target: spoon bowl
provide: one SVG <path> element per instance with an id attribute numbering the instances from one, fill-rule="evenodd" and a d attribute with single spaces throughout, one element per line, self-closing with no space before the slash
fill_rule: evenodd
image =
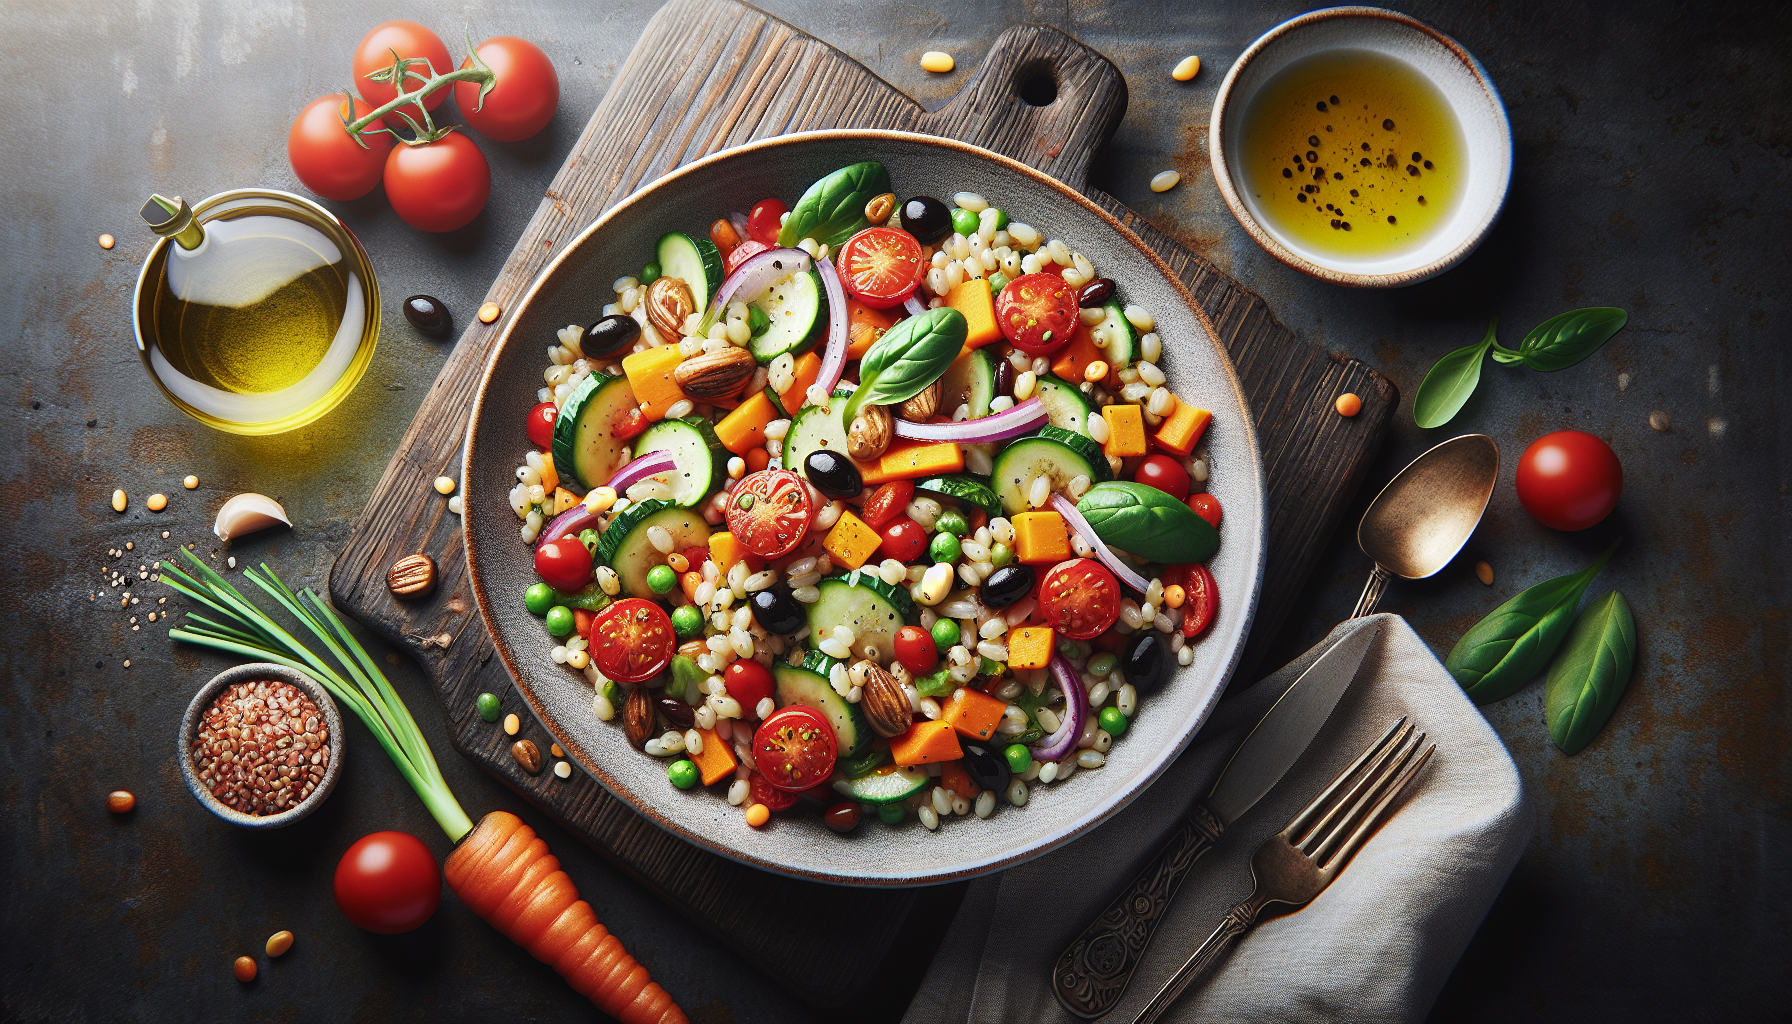
<path id="1" fill-rule="evenodd" d="M 1371 614 L 1393 576 L 1414 580 L 1430 577 L 1443 569 L 1464 546 L 1484 514 L 1499 475 L 1500 457 L 1496 443 L 1485 434 L 1467 434 L 1446 441 L 1423 453 L 1393 478 L 1374 499 L 1358 525 L 1358 547 L 1376 563 L 1353 617 Z"/>

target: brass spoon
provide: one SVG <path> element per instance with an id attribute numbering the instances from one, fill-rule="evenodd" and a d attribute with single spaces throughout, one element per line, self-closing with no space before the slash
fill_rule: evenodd
<path id="1" fill-rule="evenodd" d="M 1498 479 L 1500 460 L 1496 443 L 1487 435 L 1471 434 L 1450 439 L 1423 453 L 1393 478 L 1376 497 L 1360 521 L 1357 537 L 1360 549 L 1376 563 L 1351 618 L 1372 614 L 1393 576 L 1423 580 L 1441 571 L 1464 546 L 1481 519 Z"/>

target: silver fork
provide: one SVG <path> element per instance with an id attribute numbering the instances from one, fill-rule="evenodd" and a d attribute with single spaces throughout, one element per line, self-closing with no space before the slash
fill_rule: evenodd
<path id="1" fill-rule="evenodd" d="M 1419 752 L 1426 735 L 1402 717 L 1335 779 L 1280 832 L 1264 842 L 1253 855 L 1251 865 L 1256 888 L 1250 896 L 1230 909 L 1220 924 L 1135 1019 L 1136 1024 L 1151 1024 L 1194 981 L 1214 966 L 1238 938 L 1255 925 L 1262 910 L 1271 902 L 1304 907 L 1330 884 L 1383 819 L 1391 803 L 1404 790 L 1435 750 L 1435 744 Z"/>

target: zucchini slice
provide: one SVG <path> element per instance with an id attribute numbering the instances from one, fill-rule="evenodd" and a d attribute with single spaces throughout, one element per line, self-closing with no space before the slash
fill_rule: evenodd
<path id="1" fill-rule="evenodd" d="M 980 508 L 993 517 L 1002 515 L 1002 506 L 989 478 L 978 474 L 962 473 L 937 476 L 922 479 L 915 484 L 917 490 L 929 492 L 957 500 L 971 506 Z"/>
<path id="2" fill-rule="evenodd" d="M 831 683 L 831 672 L 836 665 L 844 668 L 844 663 L 816 651 L 807 651 L 802 666 L 793 666 L 782 659 L 774 665 L 775 692 L 774 700 L 778 707 L 800 704 L 819 712 L 835 729 L 839 759 L 844 760 L 859 756 L 869 748 L 875 735 L 858 704 L 849 702 L 834 690 Z"/>
<path id="3" fill-rule="evenodd" d="M 811 452 L 823 449 L 847 455 L 847 430 L 843 418 L 845 402 L 830 401 L 828 409 L 824 410 L 818 406 L 803 406 L 796 411 L 783 446 L 782 466 L 806 477 L 806 459 Z M 851 392 L 844 389 L 836 389 L 832 397 L 837 399 L 849 397 Z"/>
<path id="4" fill-rule="evenodd" d="M 903 800 L 924 788 L 931 781 L 924 766 L 891 767 L 887 770 L 881 768 L 871 774 L 849 781 L 848 785 L 851 792 L 851 799 L 870 804 L 884 804 Z"/>
<path id="5" fill-rule="evenodd" d="M 855 646 L 870 643 L 876 645 L 881 661 L 886 663 L 893 658 L 896 632 L 905 624 L 913 624 L 917 619 L 916 609 L 906 589 L 885 583 L 874 574 L 857 570 L 822 580 L 817 584 L 820 594 L 817 600 L 808 606 L 809 644 L 831 635 L 835 626 L 846 625 L 856 636 Z"/>
<path id="6" fill-rule="evenodd" d="M 1028 492 L 1034 479 L 1043 473 L 1050 479 L 1052 491 L 1063 491 L 1074 476 L 1084 476 L 1093 482 L 1107 477 L 1105 458 L 1101 458 L 1101 475 L 1097 475 L 1096 466 L 1075 448 L 1061 440 L 1040 436 L 1019 439 L 997 454 L 993 464 L 992 482 L 1006 513 L 1011 515 L 1030 510 Z"/>
<path id="7" fill-rule="evenodd" d="M 678 507 L 667 501 L 651 499 L 625 509 L 611 523 L 598 542 L 597 559 L 618 572 L 624 595 L 654 600 L 659 598 L 647 584 L 647 575 L 652 568 L 665 562 L 665 556 L 653 547 L 647 535 L 651 526 L 662 526 L 672 535 L 675 552 L 691 547 L 707 547 L 712 530 L 702 515 L 693 509 Z"/>
<path id="8" fill-rule="evenodd" d="M 818 272 L 812 270 L 792 275 L 772 285 L 765 294 L 749 303 L 765 314 L 769 322 L 767 329 L 750 340 L 748 348 L 759 363 L 764 366 L 786 352 L 794 353 L 814 344 L 826 330 L 828 323 L 828 306 Z"/>
<path id="9" fill-rule="evenodd" d="M 968 406 L 971 419 L 990 415 L 990 406 L 995 396 L 996 374 L 995 356 L 986 348 L 978 348 L 955 360 L 942 377 L 942 394 L 938 409 L 941 415 L 951 418 L 961 404 Z"/>
<path id="10" fill-rule="evenodd" d="M 594 373 L 583 380 L 567 397 L 556 419 L 552 445 L 555 467 L 560 476 L 587 490 L 606 483 L 629 455 L 628 443 L 613 438 L 612 426 L 621 415 L 638 406 L 627 378 Z"/>
<path id="11" fill-rule="evenodd" d="M 682 280 L 690 288 L 697 313 L 702 313 L 708 309 L 710 299 L 723 282 L 723 262 L 716 246 L 706 238 L 699 238 L 679 232 L 672 232 L 661 237 L 657 244 L 657 254 L 663 275 Z"/>
<path id="12" fill-rule="evenodd" d="M 638 437 L 634 446 L 634 459 L 651 452 L 669 451 L 674 456 L 676 471 L 673 477 L 673 503 L 681 507 L 693 508 L 698 506 L 727 479 L 727 463 L 731 453 L 723 447 L 709 422 L 701 417 L 692 416 L 677 420 L 663 420 L 651 426 Z"/>
<path id="13" fill-rule="evenodd" d="M 1054 375 L 1047 374 L 1038 379 L 1036 394 L 1047 413 L 1051 426 L 1086 435 L 1088 418 L 1092 415 L 1097 415 L 1093 407 L 1077 386 Z"/>

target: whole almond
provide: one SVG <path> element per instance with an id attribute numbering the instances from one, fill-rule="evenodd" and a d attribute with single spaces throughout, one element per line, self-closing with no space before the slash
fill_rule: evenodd
<path id="1" fill-rule="evenodd" d="M 867 202 L 864 212 L 867 221 L 873 225 L 881 225 L 886 223 L 896 208 L 897 198 L 894 193 L 885 193 L 874 197 Z"/>
<path id="2" fill-rule="evenodd" d="M 860 707 L 873 731 L 886 739 L 901 735 L 909 729 L 912 721 L 912 710 L 907 696 L 901 686 L 889 672 L 873 663 L 864 662 L 865 676 Z"/>
<path id="3" fill-rule="evenodd" d="M 538 773 L 542 766 L 542 759 L 539 749 L 530 739 L 517 740 L 512 746 L 511 752 L 515 760 L 527 771 L 532 774 Z"/>
<path id="4" fill-rule="evenodd" d="M 756 360 L 746 349 L 730 345 L 713 352 L 705 352 L 682 362 L 673 371 L 673 380 L 687 396 L 699 399 L 726 399 L 737 395 L 752 376 L 756 366 Z"/>
<path id="5" fill-rule="evenodd" d="M 688 285 L 678 278 L 662 276 L 648 286 L 645 301 L 648 319 L 666 341 L 677 341 L 681 336 L 681 329 L 687 317 L 696 311 L 693 295 Z"/>
<path id="6" fill-rule="evenodd" d="M 866 405 L 861 408 L 849 427 L 847 441 L 849 454 L 856 459 L 867 461 L 878 459 L 887 451 L 893 436 L 893 423 L 890 411 L 886 406 Z"/>
<path id="7" fill-rule="evenodd" d="M 655 710 L 652 697 L 644 687 L 634 687 L 629 689 L 628 695 L 625 701 L 624 716 L 625 736 L 632 747 L 643 748 L 648 740 L 654 737 L 653 726 Z"/>
<path id="8" fill-rule="evenodd" d="M 921 392 L 902 403 L 896 412 L 902 419 L 912 422 L 925 422 L 936 414 L 943 391 L 943 380 L 936 380 Z"/>
<path id="9" fill-rule="evenodd" d="M 405 556 L 394 563 L 389 570 L 387 578 L 388 587 L 395 596 L 406 599 L 419 598 L 432 592 L 437 582 L 437 574 L 433 560 L 426 554 L 419 553 Z"/>

